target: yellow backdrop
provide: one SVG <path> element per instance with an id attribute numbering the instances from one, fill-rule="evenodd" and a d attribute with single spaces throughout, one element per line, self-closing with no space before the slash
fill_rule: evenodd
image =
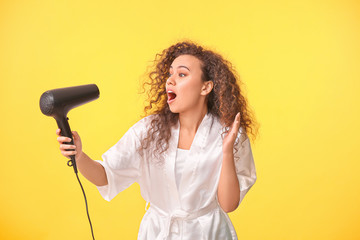
<path id="1" fill-rule="evenodd" d="M 56 124 L 54 120 L 41 114 L 39 107 L 40 94 L 49 89 L 94 83 L 100 88 L 100 99 L 69 112 L 71 128 L 80 132 L 85 150 L 93 159 L 100 159 L 102 153 L 109 149 L 142 114 L 143 98 L 138 94 L 140 80 L 157 52 L 180 40 L 190 39 L 211 48 L 233 62 L 246 86 L 247 96 L 261 126 L 259 138 L 252 145 L 259 178 L 238 209 L 230 214 L 240 239 L 360 239 L 359 117 L 360 113 L 360 5 L 358 1 L 343 0 L 265 1 L 226 0 L 218 2 L 185 0 L 181 1 L 84 1 L 9 0 L 0 2 L 0 58 L 1 168 L 0 239 L 91 239 L 83 197 L 73 171 L 66 166 L 66 160 L 59 152 L 55 134 Z M 137 185 L 133 185 L 110 202 L 103 200 L 96 189 L 81 176 L 87 195 L 96 239 L 135 239 L 145 206 Z"/>

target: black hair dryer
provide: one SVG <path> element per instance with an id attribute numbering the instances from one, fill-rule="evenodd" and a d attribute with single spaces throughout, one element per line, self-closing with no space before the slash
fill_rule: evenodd
<path id="1" fill-rule="evenodd" d="M 94 84 L 85 85 L 49 90 L 43 93 L 40 98 L 40 108 L 42 113 L 48 116 L 54 117 L 56 121 L 58 126 L 61 130 L 61 135 L 68 137 L 72 139 L 72 141 L 66 144 L 73 144 L 73 139 L 71 130 L 68 122 L 67 113 L 72 109 L 76 107 L 99 98 L 99 91 L 98 87 Z M 68 166 L 73 166 L 75 173 L 78 173 L 76 165 L 75 157 L 73 154 L 68 162 Z"/>

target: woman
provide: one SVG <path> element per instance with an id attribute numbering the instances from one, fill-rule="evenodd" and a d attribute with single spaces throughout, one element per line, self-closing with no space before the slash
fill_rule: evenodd
<path id="1" fill-rule="evenodd" d="M 190 42 L 180 42 L 170 47 L 157 56 L 154 69 L 149 75 L 149 81 L 144 84 L 144 89 L 147 88 L 149 103 L 145 108 L 146 116 L 129 129 L 119 141 L 102 156 L 104 161 L 94 161 L 83 152 L 79 135 L 73 131 L 75 145 L 62 144 L 71 140 L 60 136 L 59 129 L 57 132 L 62 154 L 67 157 L 75 155 L 78 168 L 85 177 L 97 186 L 102 196 L 108 201 L 135 182 L 139 183 L 142 196 L 150 205 L 140 225 L 138 239 L 237 239 L 235 230 L 226 212 L 234 211 L 256 180 L 255 168 L 248 134 L 255 136 L 253 119 L 238 85 L 236 75 L 230 63 L 217 54 Z"/>

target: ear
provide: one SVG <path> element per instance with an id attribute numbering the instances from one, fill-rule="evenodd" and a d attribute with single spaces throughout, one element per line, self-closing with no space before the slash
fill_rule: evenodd
<path id="1" fill-rule="evenodd" d="M 212 91 L 213 87 L 213 82 L 211 81 L 205 81 L 203 84 L 203 86 L 201 90 L 201 95 L 207 96 L 205 95 L 207 95 Z"/>

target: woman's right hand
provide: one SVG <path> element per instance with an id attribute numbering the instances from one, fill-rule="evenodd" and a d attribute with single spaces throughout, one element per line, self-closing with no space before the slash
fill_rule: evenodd
<path id="1" fill-rule="evenodd" d="M 57 141 L 59 141 L 61 154 L 69 159 L 71 155 L 75 155 L 75 158 L 77 161 L 78 157 L 82 154 L 82 146 L 81 139 L 79 135 L 76 131 L 72 131 L 74 143 L 74 145 L 70 145 L 65 143 L 71 142 L 71 138 L 65 137 L 66 136 L 61 136 L 61 130 L 57 128 L 56 133 L 58 136 Z"/>

